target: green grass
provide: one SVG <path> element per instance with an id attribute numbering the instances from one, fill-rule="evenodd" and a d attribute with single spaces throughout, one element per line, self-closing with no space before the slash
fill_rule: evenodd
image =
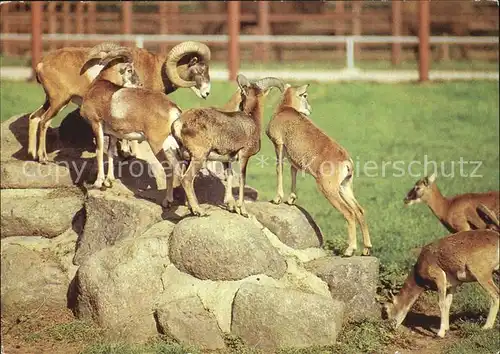
<path id="1" fill-rule="evenodd" d="M 346 61 L 343 59 L 332 59 L 334 60 L 287 61 L 283 63 L 275 61 L 265 62 L 250 60 L 242 60 L 241 65 L 241 70 L 279 70 L 283 71 L 292 70 L 302 70 L 306 71 L 313 70 L 340 70 L 346 68 Z M 469 71 L 499 71 L 499 64 L 498 60 L 451 60 L 449 61 L 433 61 L 431 64 L 431 70 L 446 70 Z M 399 65 L 393 66 L 390 60 L 381 60 L 356 60 L 355 64 L 359 69 L 370 70 L 414 70 L 418 69 L 418 62 L 415 60 L 408 60 L 402 61 Z M 0 55 L 0 66 L 31 66 L 31 57 L 21 56 L 8 56 Z M 212 60 L 211 64 L 211 68 L 216 69 L 227 69 L 227 63 L 219 61 Z"/>
<path id="2" fill-rule="evenodd" d="M 311 118 L 318 126 L 342 144 L 350 153 L 355 163 L 355 195 L 365 209 L 373 243 L 373 254 L 381 260 L 381 283 L 387 287 L 398 287 L 417 257 L 411 250 L 448 234 L 427 207 L 422 204 L 404 208 L 402 200 L 413 184 L 426 172 L 422 165 L 425 160 L 438 162 L 438 184 L 443 194 L 448 196 L 466 192 L 479 192 L 499 189 L 499 123 L 498 82 L 473 81 L 424 84 L 394 84 L 390 85 L 370 83 L 312 84 L 309 89 L 309 99 L 313 110 Z M 341 249 L 346 246 L 347 231 L 343 218 L 320 194 L 312 177 L 298 174 L 298 204 L 307 209 L 319 224 L 330 247 Z M 1 97 L 1 119 L 4 120 L 15 114 L 32 111 L 40 106 L 44 98 L 42 88 L 36 84 L 13 82 L 2 82 Z M 268 138 L 263 133 L 261 152 L 250 160 L 247 183 L 260 191 L 260 200 L 271 200 L 275 193 L 274 149 Z M 179 90 L 170 96 L 183 109 L 194 107 L 222 105 L 236 89 L 234 83 L 213 83 L 211 95 L 207 101 L 199 100 L 190 90 Z M 452 313 L 468 312 L 485 317 L 489 304 L 481 289 L 475 284 L 463 288 L 457 295 L 452 307 Z M 265 119 L 266 124 L 279 98 L 278 92 L 271 92 L 266 102 Z M 489 335 L 477 333 L 466 335 L 462 341 L 465 349 Z M 465 161 L 481 161 L 481 166 L 475 173 L 481 177 L 469 177 L 475 167 L 470 163 L 464 164 L 461 175 L 460 160 Z M 399 168 L 406 167 L 414 160 L 412 172 L 402 174 Z M 285 174 L 285 192 L 290 188 L 288 168 Z M 258 157 L 266 160 L 267 164 L 260 167 Z M 367 163 L 378 166 L 371 169 L 362 168 Z M 452 347 L 450 353 L 464 353 Z M 386 166 L 383 174 L 382 163 Z M 426 173 L 432 172 L 432 166 Z"/>

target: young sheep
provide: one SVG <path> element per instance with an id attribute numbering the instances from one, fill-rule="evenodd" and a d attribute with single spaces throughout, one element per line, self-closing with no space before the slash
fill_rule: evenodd
<path id="1" fill-rule="evenodd" d="M 269 78 L 257 85 L 248 81 L 241 73 L 237 78 L 237 82 L 240 89 L 241 101 L 239 111 L 227 112 L 214 108 L 205 108 L 191 109 L 183 112 L 178 120 L 174 122 L 172 128 L 173 134 L 180 146 L 188 152 L 190 160 L 189 165 L 181 181 L 192 213 L 197 216 L 207 215 L 200 207 L 195 194 L 193 186 L 194 179 L 202 167 L 205 161 L 210 160 L 223 161 L 227 182 L 225 198 L 228 210 L 239 213 L 244 216 L 248 216 L 244 206 L 243 193 L 246 180 L 246 172 L 249 159 L 260 150 L 260 138 L 263 110 L 264 98 L 273 86 L 283 90 L 282 83 L 277 79 Z M 231 191 L 232 175 L 231 162 L 237 159 L 240 163 L 239 199 L 236 205 Z"/>
<path id="2" fill-rule="evenodd" d="M 497 215 L 500 215 L 500 194 L 497 190 L 484 193 L 468 193 L 459 195 L 449 198 L 444 197 L 439 190 L 435 181 L 437 176 L 433 173 L 431 176 L 425 177 L 417 181 L 413 188 L 408 193 L 404 200 L 405 205 L 410 205 L 418 203 L 426 203 L 447 230 L 452 233 L 474 229 L 484 229 L 486 226 L 484 222 L 477 214 L 476 209 L 479 204 L 483 204 Z"/>
<path id="3" fill-rule="evenodd" d="M 484 329 L 493 328 L 495 320 L 499 307 L 499 291 L 492 278 L 493 271 L 499 269 L 499 252 L 500 226 L 495 215 L 483 205 L 479 205 L 477 212 L 491 230 L 478 230 L 462 231 L 440 239 L 423 247 L 417 261 L 398 294 L 392 297 L 392 301 L 383 305 L 383 317 L 393 321 L 395 329 L 402 323 L 413 304 L 424 290 L 438 291 L 441 322 L 438 336 L 443 338 L 449 327 L 449 316 L 453 295 L 457 286 L 465 282 L 477 282 L 491 296 L 491 305 Z"/>
<path id="4" fill-rule="evenodd" d="M 166 161 L 173 168 L 176 164 L 174 158 L 166 153 L 163 147 L 170 133 L 172 122 L 179 117 L 181 110 L 178 106 L 168 99 L 167 94 L 142 88 L 132 62 L 116 64 L 120 70 L 103 70 L 93 82 L 84 96 L 80 114 L 89 121 L 95 135 L 97 143 L 96 156 L 98 164 L 98 175 L 93 187 L 111 186 L 114 179 L 113 162 L 113 157 L 116 153 L 116 138 L 141 141 L 147 140 L 157 160 L 153 166 L 156 177 L 159 171 L 165 167 Z M 163 207 L 168 207 L 173 200 L 173 173 L 167 171 L 167 193 L 162 203 Z M 110 136 L 108 152 L 108 173 L 105 180 L 103 160 L 103 154 L 104 132 Z M 106 63 L 108 59 L 116 62 L 117 57 L 111 54 L 100 61 Z M 124 51 L 121 56 L 131 60 L 131 55 Z"/>
<path id="5" fill-rule="evenodd" d="M 356 233 L 356 220 L 359 222 L 363 236 L 364 247 L 363 255 L 369 255 L 372 246 L 363 210 L 355 198 L 352 189 L 353 173 L 353 162 L 348 153 L 345 149 L 319 129 L 307 116 L 312 112 L 307 99 L 307 85 L 292 87 L 287 85 L 281 102 L 267 127 L 266 134 L 274 144 L 277 158 L 277 195 L 272 201 L 277 204 L 281 203 L 284 197 L 283 186 L 283 156 L 286 155 L 291 163 L 291 176 L 292 180 L 291 193 L 287 201 L 288 204 L 294 204 L 297 198 L 296 191 L 296 176 L 298 170 L 304 170 L 314 177 L 320 190 L 332 205 L 343 214 L 348 223 L 349 245 L 343 255 L 351 257 L 357 248 Z"/>
<path id="6" fill-rule="evenodd" d="M 46 55 L 36 67 L 36 77 L 38 82 L 42 84 L 46 97 L 45 103 L 29 116 L 29 137 L 28 152 L 34 159 L 38 159 L 42 163 L 47 161 L 47 157 L 45 139 L 47 130 L 53 117 L 71 101 L 80 106 L 83 97 L 92 82 L 103 68 L 98 61 L 110 53 L 124 50 L 119 45 L 112 43 L 103 43 L 92 48 L 74 47 L 68 47 L 53 51 Z M 138 75 L 145 88 L 168 94 L 180 87 L 185 88 L 191 88 L 200 98 L 206 98 L 210 92 L 210 82 L 208 62 L 210 61 L 210 49 L 203 43 L 187 41 L 174 46 L 168 55 L 158 55 L 141 48 L 129 48 Z M 39 125 L 39 146 L 37 152 L 37 135 Z"/>

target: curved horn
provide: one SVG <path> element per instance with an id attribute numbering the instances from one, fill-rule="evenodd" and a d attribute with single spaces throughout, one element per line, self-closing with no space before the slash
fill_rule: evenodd
<path id="1" fill-rule="evenodd" d="M 254 82 L 254 86 L 255 85 L 260 88 L 260 89 L 265 90 L 271 87 L 275 87 L 279 89 L 282 93 L 284 91 L 285 87 L 285 85 L 283 81 L 277 78 L 273 77 L 268 77 L 261 79 Z"/>
<path id="2" fill-rule="evenodd" d="M 103 42 L 91 48 L 87 56 L 87 61 L 91 59 L 97 58 L 101 58 L 107 53 L 114 50 L 121 48 L 120 44 L 109 42 Z"/>
<path id="3" fill-rule="evenodd" d="M 165 63 L 166 73 L 171 82 L 175 85 L 179 87 L 187 88 L 195 86 L 195 81 L 187 81 L 181 78 L 178 71 L 177 64 L 182 57 L 189 53 L 197 53 L 201 57 L 201 61 L 209 62 L 211 54 L 209 47 L 204 44 L 199 42 L 190 41 L 186 41 L 179 44 L 173 47 L 167 56 Z"/>
<path id="4" fill-rule="evenodd" d="M 242 87 L 246 87 L 250 85 L 250 83 L 247 78 L 243 75 L 242 74 L 238 74 L 236 79 L 237 83 L 240 88 Z"/>
<path id="5" fill-rule="evenodd" d="M 101 58 L 99 64 L 105 66 L 111 61 L 117 58 L 121 58 L 125 61 L 128 62 L 132 62 L 132 55 L 131 51 L 127 48 L 121 48 L 111 51 Z"/>

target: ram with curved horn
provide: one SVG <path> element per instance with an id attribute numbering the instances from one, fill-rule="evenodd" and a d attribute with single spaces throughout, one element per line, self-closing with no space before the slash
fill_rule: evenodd
<path id="1" fill-rule="evenodd" d="M 236 212 L 244 216 L 248 216 L 244 206 L 243 195 L 246 178 L 247 165 L 250 158 L 259 152 L 264 101 L 272 86 L 282 90 L 284 86 L 281 81 L 273 78 L 251 82 L 244 76 L 240 74 L 237 78 L 240 98 L 239 108 L 230 112 L 215 108 L 198 108 L 185 111 L 172 125 L 172 134 L 181 148 L 189 156 L 189 165 L 181 180 L 191 210 L 194 215 L 200 216 L 206 214 L 199 205 L 193 187 L 194 179 L 207 160 L 215 160 L 223 162 L 227 180 L 225 196 L 225 202 L 229 211 Z M 239 160 L 240 166 L 239 198 L 237 204 L 232 194 L 232 173 L 231 162 Z"/>
<path id="2" fill-rule="evenodd" d="M 211 53 L 209 47 L 200 42 L 188 41 L 175 45 L 167 55 L 157 54 L 141 48 L 126 48 L 114 43 L 102 43 L 92 48 L 80 47 L 68 47 L 56 50 L 46 55 L 36 67 L 36 80 L 43 86 L 46 96 L 44 104 L 30 115 L 29 122 L 29 134 L 28 153 L 32 158 L 41 162 L 47 161 L 46 145 L 41 143 L 45 140 L 45 133 L 53 117 L 70 102 L 80 105 L 83 97 L 93 81 L 104 67 L 102 59 L 106 57 L 104 64 L 131 60 L 144 87 L 151 90 L 168 94 L 179 88 L 191 88 L 199 98 L 206 99 L 210 92 L 209 64 Z M 37 150 L 37 139 L 39 135 L 40 143 Z"/>

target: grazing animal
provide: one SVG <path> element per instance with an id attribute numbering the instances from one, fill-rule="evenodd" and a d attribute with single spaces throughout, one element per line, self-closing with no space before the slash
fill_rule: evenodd
<path id="1" fill-rule="evenodd" d="M 118 53 L 126 49 L 114 43 L 105 42 L 92 48 L 80 47 L 67 47 L 53 51 L 46 55 L 36 67 L 36 79 L 42 85 L 46 95 L 45 103 L 29 116 L 29 135 L 28 152 L 32 157 L 43 163 L 47 161 L 46 142 L 46 132 L 53 117 L 71 101 L 80 106 L 83 97 L 92 82 L 103 68 L 98 62 L 109 53 Z M 200 98 L 206 98 L 210 92 L 210 81 L 208 64 L 210 60 L 210 50 L 205 44 L 190 41 L 180 43 L 172 48 L 168 55 L 158 55 L 141 48 L 126 48 L 130 53 L 138 75 L 145 88 L 168 94 L 175 91 L 178 87 L 191 88 Z M 37 133 L 39 129 L 39 146 L 37 152 Z"/>
<path id="2" fill-rule="evenodd" d="M 437 176 L 433 173 L 432 175 L 423 178 L 417 181 L 414 186 L 407 194 L 404 200 L 405 205 L 410 205 L 418 203 L 423 203 L 427 204 L 434 214 L 448 231 L 452 233 L 474 229 L 483 229 L 487 226 L 477 213 L 476 209 L 479 204 L 483 204 L 498 216 L 500 213 L 500 194 L 497 190 L 484 193 L 468 193 L 459 195 L 449 198 L 444 197 L 441 193 L 435 181 Z"/>
<path id="3" fill-rule="evenodd" d="M 402 323 L 411 307 L 424 290 L 433 290 L 438 292 L 441 321 L 438 336 L 443 338 L 449 327 L 449 316 L 453 295 L 456 289 L 461 283 L 470 282 L 478 282 L 491 298 L 491 305 L 484 329 L 492 328 L 499 308 L 499 290 L 492 278 L 493 271 L 499 269 L 499 253 L 500 227 L 497 217 L 488 208 L 481 204 L 478 208 L 477 212 L 488 226 L 489 230 L 478 230 L 462 231 L 440 239 L 423 247 L 415 265 L 405 281 L 403 286 L 397 295 L 392 297 L 392 301 L 383 305 L 383 317 L 394 321 L 395 329 Z"/>
<path id="4" fill-rule="evenodd" d="M 184 111 L 172 127 L 172 132 L 178 143 L 189 155 L 189 165 L 181 181 L 192 213 L 197 216 L 207 215 L 199 205 L 193 187 L 194 180 L 206 160 L 214 160 L 223 162 L 227 180 L 226 185 L 225 201 L 229 211 L 236 212 L 244 216 L 248 216 L 244 206 L 244 188 L 246 180 L 247 165 L 250 158 L 260 150 L 260 139 L 264 99 L 272 87 L 283 89 L 282 82 L 274 78 L 269 78 L 258 85 L 247 80 L 241 73 L 237 78 L 241 99 L 239 110 L 231 112 L 224 111 L 216 108 L 198 108 Z M 231 190 L 232 174 L 231 161 L 239 160 L 240 166 L 239 198 L 236 204 Z"/>
<path id="5" fill-rule="evenodd" d="M 333 206 L 342 213 L 348 225 L 349 244 L 343 255 L 352 256 L 357 248 L 356 231 L 356 220 L 359 222 L 363 236 L 364 247 L 363 255 L 369 255 L 372 246 L 363 210 L 355 198 L 352 189 L 354 170 L 353 162 L 346 150 L 317 127 L 308 117 L 312 111 L 307 98 L 307 91 L 308 85 L 293 87 L 287 85 L 281 102 L 268 125 L 266 133 L 274 145 L 277 158 L 276 170 L 277 174 L 277 196 L 271 201 L 277 204 L 281 203 L 284 197 L 283 186 L 283 158 L 286 154 L 291 164 L 291 193 L 286 203 L 294 204 L 297 198 L 296 189 L 296 178 L 298 170 L 306 171 L 315 178 L 318 188 Z"/>
<path id="6" fill-rule="evenodd" d="M 98 172 L 94 187 L 99 188 L 103 186 L 110 187 L 114 179 L 113 158 L 116 153 L 116 147 L 117 139 L 121 139 L 141 141 L 147 140 L 156 159 L 152 166 L 156 176 L 165 167 L 175 168 L 176 162 L 174 156 L 166 153 L 164 147 L 171 132 L 171 126 L 174 120 L 180 116 L 181 110 L 176 104 L 169 100 L 166 94 L 142 88 L 131 56 L 127 51 L 123 51 L 118 58 L 114 53 L 110 53 L 99 62 L 106 67 L 108 62 L 115 62 L 123 57 L 128 58 L 128 62 L 116 64 L 119 70 L 103 69 L 92 83 L 83 98 L 80 114 L 89 121 L 95 135 L 97 143 L 96 156 L 98 164 Z M 166 171 L 167 177 L 167 193 L 161 204 L 167 208 L 173 201 L 173 172 Z M 108 163 L 108 173 L 105 179 L 103 157 L 104 134 L 109 134 Z"/>

